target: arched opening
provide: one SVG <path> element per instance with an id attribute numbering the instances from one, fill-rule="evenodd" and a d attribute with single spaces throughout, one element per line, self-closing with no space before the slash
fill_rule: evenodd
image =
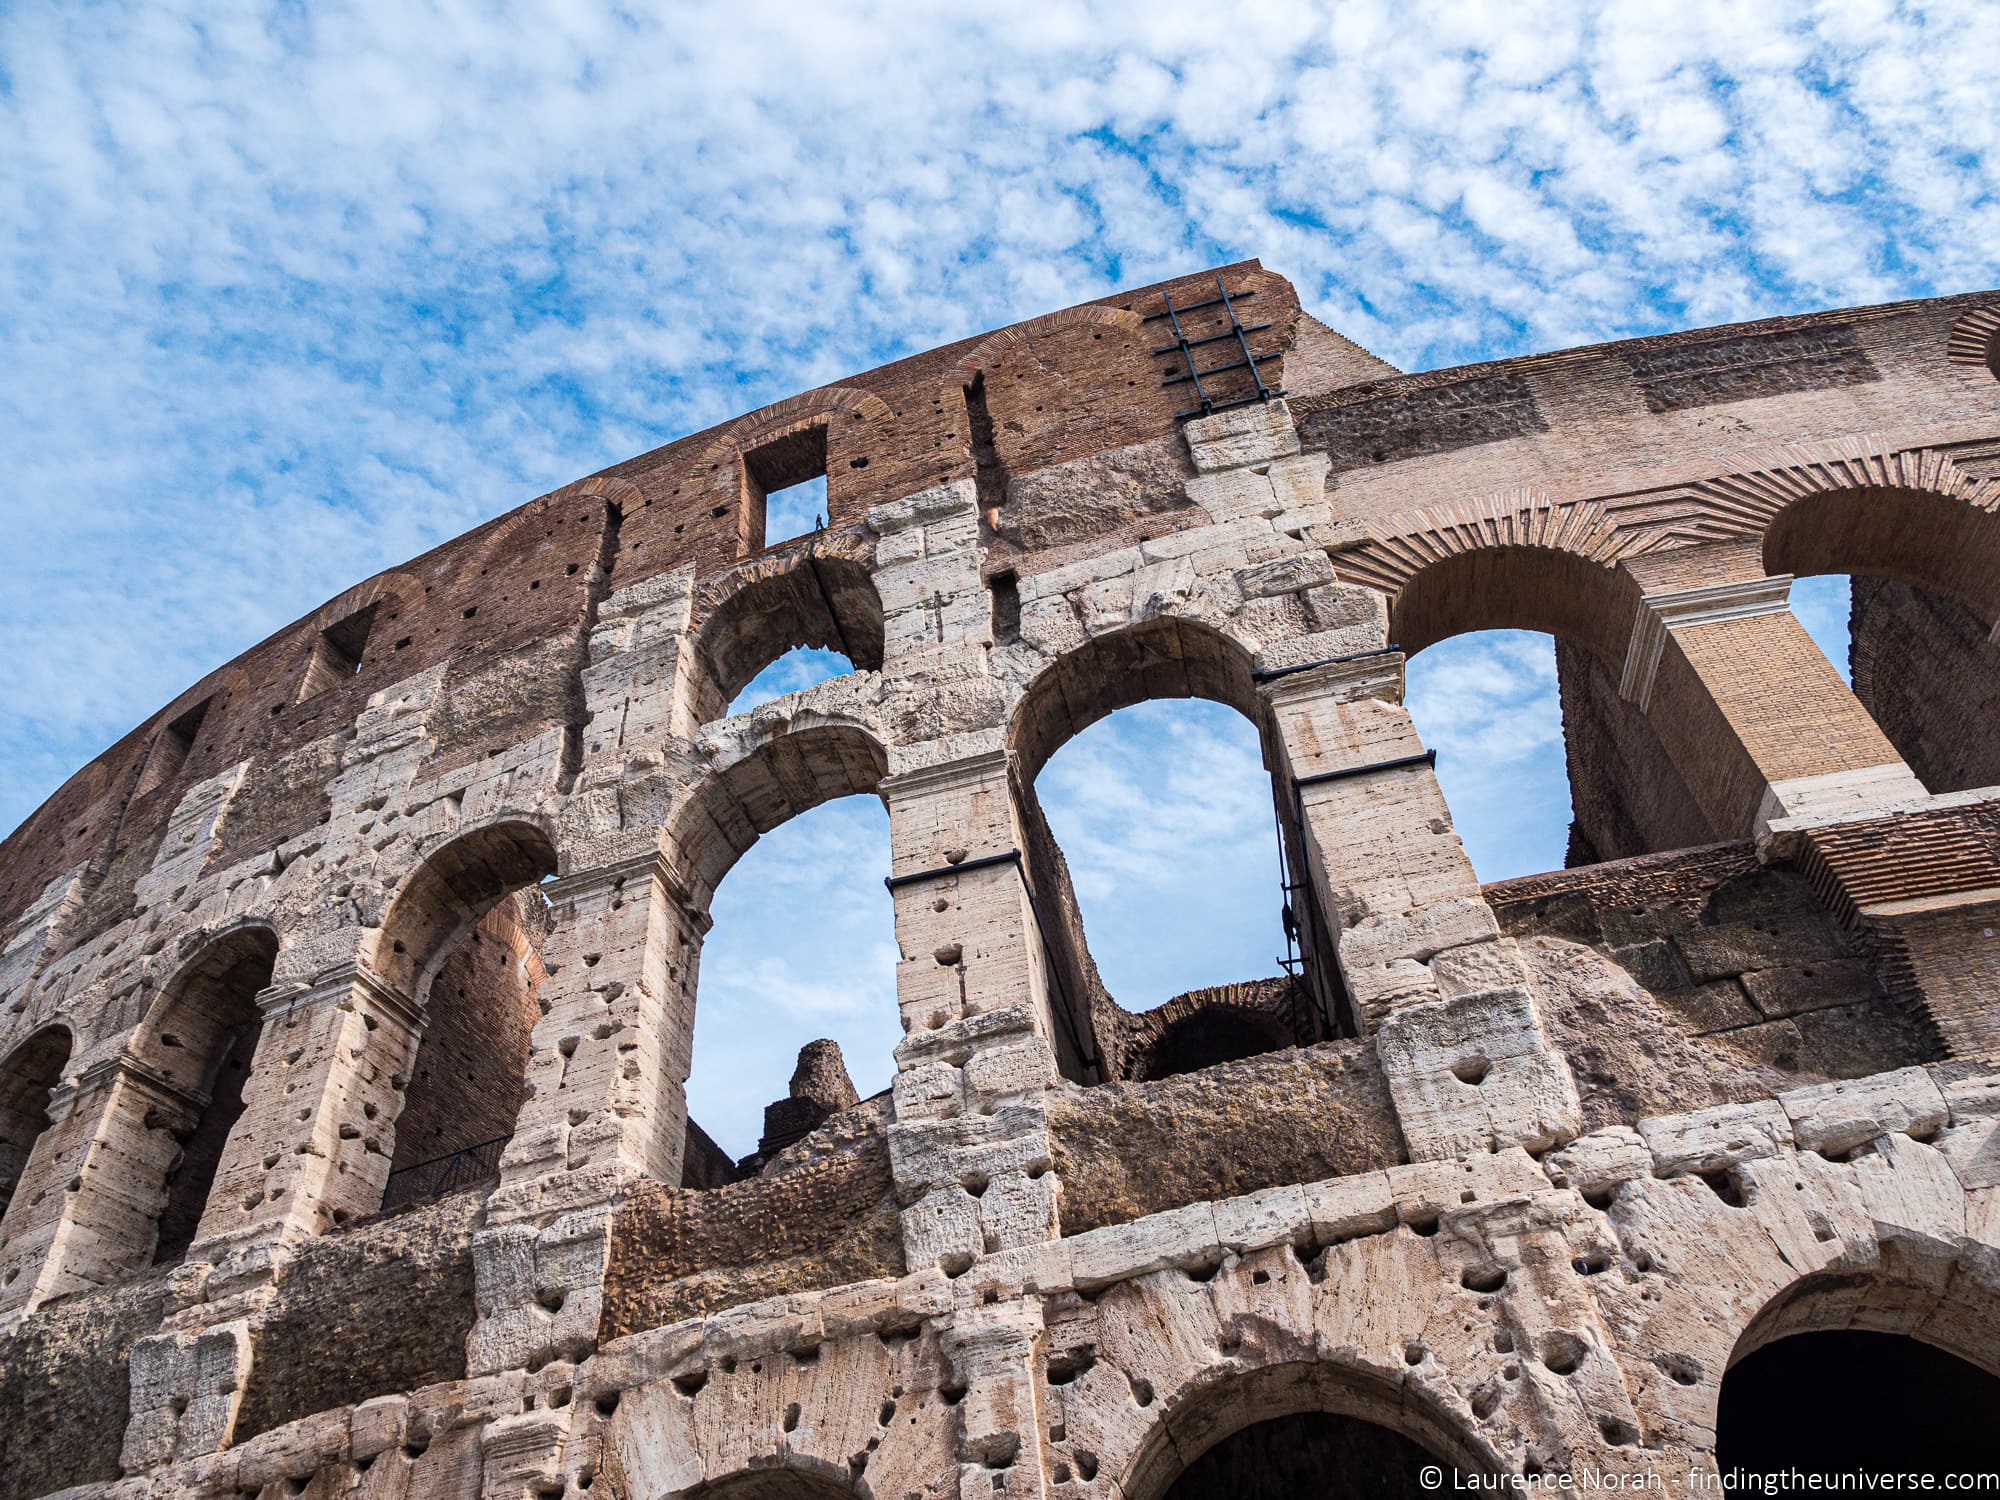
<path id="1" fill-rule="evenodd" d="M 1556 641 L 1546 634 L 1522 630 L 1487 630 L 1454 637 L 1429 648 L 1407 664 L 1405 704 L 1426 747 L 1437 752 L 1436 775 L 1452 814 L 1452 822 L 1481 881 L 1489 882 L 1596 861 L 1576 833 Z"/>
<path id="2" fill-rule="evenodd" d="M 1390 635 L 1408 655 L 1407 704 L 1425 745 L 1438 751 L 1437 775 L 1475 869 L 1484 881 L 1700 845 L 1718 838 L 1651 717 L 1620 691 L 1624 657 L 1640 593 L 1628 577 L 1587 557 L 1549 547 L 1508 545 L 1455 554 L 1427 565 L 1408 580 L 1393 602 Z"/>
<path id="3" fill-rule="evenodd" d="M 1768 572 L 1796 574 L 1792 608 L 1901 756 L 1930 792 L 1941 793 L 2000 784 L 2000 742 L 1987 729 L 2000 714 L 2000 644 L 1992 636 L 2000 614 L 2000 517 L 1956 497 L 1916 490 L 1835 491 L 1794 502 L 1774 518 L 1765 536 L 1764 559 Z"/>
<path id="4" fill-rule="evenodd" d="M 890 870 L 889 824 L 880 797 L 854 794 L 814 807 L 759 838 L 722 881 L 709 910 L 714 924 L 704 940 L 688 1090 L 690 1164 L 704 1135 L 731 1165 L 722 1181 L 750 1171 L 824 1122 L 832 1114 L 890 1086 L 894 1049 L 902 1037 L 897 1002 L 893 902 L 883 882 Z"/>
<path id="5" fill-rule="evenodd" d="M 871 1493 L 866 1485 L 850 1475 L 838 1480 L 794 1465 L 749 1470 L 685 1490 L 686 1500 L 864 1500 Z"/>
<path id="6" fill-rule="evenodd" d="M 901 1026 L 896 997 L 893 905 L 883 882 L 890 869 L 888 823 L 879 791 L 888 756 L 869 734 L 852 726 L 829 724 L 793 729 L 719 773 L 676 817 L 666 840 L 672 862 L 688 886 L 688 905 L 710 921 L 694 977 L 692 1054 L 682 1186 L 715 1187 L 756 1172 L 773 1156 L 859 1100 L 889 1086 Z"/>
<path id="7" fill-rule="evenodd" d="M 508 823 L 465 834 L 432 854 L 406 885 L 385 920 L 377 949 L 377 969 L 410 997 L 424 1016 L 424 1028 L 397 1118 L 384 1208 L 397 1207 L 492 1179 L 519 1112 L 543 972 L 540 952 L 548 930 L 547 903 L 536 887 L 557 870 L 557 856 L 545 833 L 530 823 Z"/>
<path id="8" fill-rule="evenodd" d="M 796 647 L 786 652 L 760 671 L 729 702 L 726 713 L 733 715 L 745 712 L 779 697 L 808 688 L 852 672 L 855 665 L 839 652 L 811 647 Z"/>
<path id="9" fill-rule="evenodd" d="M 1256 988 L 1263 1051 L 1349 1033 L 1353 1027 L 1335 964 L 1319 962 L 1313 936 L 1326 928 L 1309 896 L 1292 807 L 1274 794 L 1248 653 L 1211 628 L 1168 618 L 1096 638 L 1041 674 L 1023 698 L 1012 727 L 1028 872 L 1059 995 L 1090 1029 L 1107 1078 L 1155 1077 L 1162 1037 L 1200 1011 L 1237 1004 Z M 1238 1059 L 1254 1033 L 1219 1023 L 1212 1031 L 1182 1030 L 1187 1046 L 1206 1036 L 1223 1049 L 1203 1064 L 1185 1046 L 1173 1054 L 1176 1072 Z"/>
<path id="10" fill-rule="evenodd" d="M 1382 1497 L 1386 1500 L 1413 1500 L 1436 1492 L 1421 1477 L 1425 1468 L 1439 1465 L 1436 1457 L 1418 1443 L 1384 1427 L 1352 1417 L 1312 1411 L 1255 1423 L 1214 1445 L 1194 1460 L 1164 1493 L 1163 1500 L 1294 1500 L 1298 1497 Z"/>
<path id="11" fill-rule="evenodd" d="M 1415 1497 L 1436 1492 L 1439 1486 L 1423 1484 L 1424 1470 L 1432 1467 L 1448 1490 L 1454 1474 L 1489 1473 L 1491 1462 L 1422 1391 L 1357 1369 L 1325 1363 L 1279 1365 L 1216 1378 L 1174 1399 L 1167 1415 L 1146 1435 L 1117 1488 L 1132 1500 L 1289 1500 L 1298 1496 L 1386 1495 Z"/>
<path id="12" fill-rule="evenodd" d="M 696 633 L 695 718 L 704 723 L 849 669 L 879 670 L 884 657 L 883 607 L 866 567 L 853 559 L 824 552 L 820 536 L 803 547 L 761 566 L 769 569 L 747 578 L 731 577 L 727 594 L 714 602 Z M 803 647 L 803 656 L 771 678 L 769 670 Z M 755 681 L 760 684 L 756 696 L 745 692 Z"/>
<path id="13" fill-rule="evenodd" d="M 0 1222 L 4 1220 L 37 1141 L 49 1124 L 48 1113 L 51 1095 L 61 1081 L 72 1050 L 72 1036 L 64 1027 L 50 1026 L 25 1039 L 0 1065 Z"/>
<path id="14" fill-rule="evenodd" d="M 152 1260 L 159 1265 L 178 1259 L 192 1243 L 232 1129 L 244 1110 L 244 1095 L 263 1021 L 255 997 L 270 984 L 278 947 L 276 935 L 267 928 L 253 927 L 231 932 L 213 941 L 176 979 L 162 1008 L 135 1045 L 135 1053 L 169 1082 L 185 1103 L 187 1114 L 171 1123 L 176 1149 L 165 1170 Z"/>
<path id="15" fill-rule="evenodd" d="M 2000 1376 L 1940 1348 L 1902 1333 L 1841 1329 L 1800 1333 L 1766 1343 L 1736 1361 L 1722 1380 L 1716 1424 L 1716 1464 L 1723 1475 L 1774 1476 L 1796 1471 L 1811 1475 L 1991 1474 L 1994 1470 L 1993 1422 L 2000 1409 Z M 1837 1405 L 1847 1419 L 1829 1420 L 1829 1409 Z"/>

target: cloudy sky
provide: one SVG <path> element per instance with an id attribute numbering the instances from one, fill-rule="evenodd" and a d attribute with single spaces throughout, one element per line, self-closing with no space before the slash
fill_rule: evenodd
<path id="1" fill-rule="evenodd" d="M 1291 276 L 1319 315 L 1407 370 L 1681 327 L 1992 285 L 2000 28 L 1978 4 L 1387 4 L 1044 3 L 1026 10 L 934 5 L 464 3 L 10 3 L 0 8 L 0 684 L 0 827 L 13 825 L 78 765 L 205 671 L 349 584 L 585 472 L 832 377 L 1128 285 L 1252 254 Z M 1189 902 L 1177 846 L 1132 847 L 1116 809 L 1170 795 L 1217 868 L 1268 880 L 1267 808 L 1247 737 L 1204 709 L 1107 722 L 1044 773 L 1112 989 L 1137 1006 L 1218 974 L 1269 971 L 1273 893 Z M 864 1090 L 885 1080 L 886 906 L 863 877 L 829 875 L 800 906 L 867 933 L 839 963 L 801 964 L 793 937 L 759 921 L 773 891 L 854 860 L 880 870 L 879 814 L 835 809 L 744 865 L 704 966 L 715 995 L 703 1048 L 753 1012 L 795 1039 L 841 1035 Z M 1559 863 L 1564 816 L 1547 660 L 1520 640 L 1441 647 L 1412 666 L 1413 689 L 1483 874 Z M 700 1091 L 697 1106 L 741 1150 L 756 1113 Z M 1145 953 L 1148 914 L 1182 942 L 1177 967 Z M 1509 794 L 1489 799 L 1450 769 L 1471 755 Z"/>

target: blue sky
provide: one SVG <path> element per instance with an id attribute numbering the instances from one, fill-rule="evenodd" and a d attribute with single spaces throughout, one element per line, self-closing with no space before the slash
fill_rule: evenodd
<path id="1" fill-rule="evenodd" d="M 1038 5 L 1033 14 L 936 5 L 683 4 L 658 17 L 586 1 L 12 3 L 0 14 L 0 520 L 0 827 L 11 827 L 79 765 L 207 670 L 352 583 L 592 469 L 828 379 L 1121 287 L 1251 254 L 1291 276 L 1318 315 L 1407 370 L 1749 317 L 1989 286 L 1997 279 L 2000 29 L 1978 4 L 1705 5 L 1257 4 Z M 1234 900 L 1184 903 L 1191 867 L 1179 851 L 1127 848 L 1112 812 L 1163 748 L 1235 774 L 1249 742 L 1200 711 L 1108 723 L 1050 763 L 1043 788 L 1076 865 L 1100 961 L 1121 1000 L 1145 1005 L 1238 960 L 1263 973 L 1271 942 Z M 1485 797 L 1448 767 L 1513 764 L 1548 788 L 1550 677 L 1518 641 L 1433 650 L 1411 672 L 1460 819 L 1484 874 L 1559 852 L 1560 793 Z M 797 1041 L 882 1017 L 880 923 L 842 978 L 760 917 L 769 899 L 730 918 L 766 967 L 739 979 L 720 915 L 704 971 L 717 1025 L 778 1014 L 786 1045 L 728 1098 L 777 1092 Z M 883 851 L 836 808 L 783 859 L 754 850 L 721 899 Z M 1268 806 L 1196 779 L 1186 826 L 1225 865 L 1267 831 Z M 863 1090 L 887 1078 L 880 1026 L 853 1034 Z M 1185 951 L 1173 974 L 1145 960 L 1147 917 Z M 859 929 L 870 923 L 830 895 L 804 904 Z M 1159 913 L 1211 912 L 1205 929 Z"/>

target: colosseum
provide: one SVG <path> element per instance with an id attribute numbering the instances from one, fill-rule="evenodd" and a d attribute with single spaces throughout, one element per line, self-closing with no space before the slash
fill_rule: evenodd
<path id="1" fill-rule="evenodd" d="M 4 843 L 0 883 L 0 1493 L 8 1497 L 610 1497 L 1192 1500 L 1563 1482 L 1702 1493 L 1722 1470 L 1835 1467 L 1854 1442 L 1896 1471 L 1993 1465 L 2000 1328 L 2000 292 L 1818 313 L 1405 375 L 1316 321 L 1283 277 L 1247 261 L 1068 309 L 811 391 L 584 478 L 349 590 L 201 680 L 78 773 Z M 1239 710 L 1261 742 L 1295 959 L 1286 977 L 1172 997 L 1107 995 L 1035 779 L 1053 753 L 1101 717 L 1146 700 L 1195 697 Z M 831 1048 L 808 1047 L 754 1157 L 731 1162 L 686 1110 L 699 958 L 714 892 L 761 833 L 850 793 L 888 809 L 901 1034 L 892 1089 L 860 1100 Z M 1574 821 L 1566 870 L 1481 885 L 1403 701 L 1407 656 L 1491 627 L 1555 637 Z M 1851 690 L 1789 608 L 1795 576 L 1853 575 Z M 740 689 L 797 646 L 842 653 L 854 671 L 734 714 Z M 825 525 L 770 542 L 766 497 L 824 475 Z"/>

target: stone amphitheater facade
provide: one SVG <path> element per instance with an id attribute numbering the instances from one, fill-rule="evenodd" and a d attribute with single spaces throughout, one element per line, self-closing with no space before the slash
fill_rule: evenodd
<path id="1" fill-rule="evenodd" d="M 1311 319 L 1286 281 L 1252 261 L 1069 309 L 807 393 L 583 479 L 348 591 L 199 682 L 80 772 L 0 848 L 0 1494 L 123 1497 L 1123 1497 L 1256 1492 L 1226 1456 L 1275 1452 L 1312 1417 L 1327 1481 L 1425 1456 L 1468 1474 L 1662 1474 L 1677 1492 L 1713 1467 L 1725 1373 L 1787 1337 L 1874 1329 L 2000 1370 L 2000 293 L 1806 315 L 1405 376 Z M 1106 996 L 1034 784 L 1049 755 L 1104 714 L 1186 695 L 1232 705 L 1260 731 L 1300 959 L 1295 980 L 1228 987 L 1135 1015 Z M 811 1049 L 756 1158 L 731 1164 L 686 1115 L 698 961 L 714 890 L 761 832 L 854 792 L 889 809 L 902 1037 L 892 1091 L 858 1102 L 833 1056 Z M 1405 655 L 1493 626 L 1556 637 L 1575 818 L 1568 870 L 1481 887 L 1402 700 Z M 1852 692 L 1789 610 L 1794 575 L 1855 574 Z M 732 716 L 726 706 L 762 667 L 801 644 L 842 651 L 856 671 Z M 766 495 L 824 473 L 827 525 L 765 546 Z"/>

